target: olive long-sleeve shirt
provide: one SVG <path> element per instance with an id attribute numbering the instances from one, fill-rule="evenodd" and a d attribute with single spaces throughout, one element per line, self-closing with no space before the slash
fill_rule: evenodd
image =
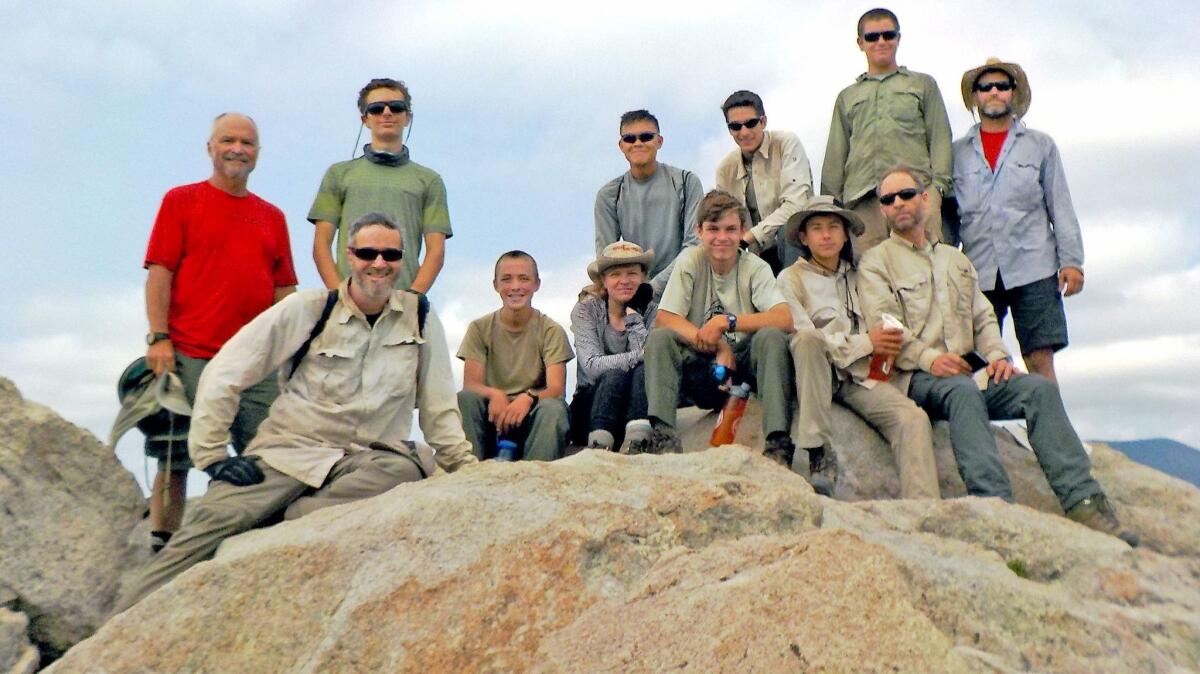
<path id="1" fill-rule="evenodd" d="M 877 78 L 862 73 L 854 83 L 840 92 L 835 103 L 821 176 L 821 193 L 834 196 L 849 207 L 874 190 L 883 172 L 898 164 L 905 164 L 925 174 L 927 180 L 944 194 L 951 189 L 952 136 L 945 105 L 935 80 L 930 76 L 901 67 L 896 71 Z"/>

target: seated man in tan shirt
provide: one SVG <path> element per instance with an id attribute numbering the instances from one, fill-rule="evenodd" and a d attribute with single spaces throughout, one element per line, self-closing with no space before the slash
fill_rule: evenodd
<path id="1" fill-rule="evenodd" d="M 255 527 L 283 514 L 290 519 L 320 508 L 378 495 L 401 483 L 425 478 L 439 465 L 450 472 L 476 461 L 464 436 L 455 407 L 453 382 L 443 328 L 436 314 L 429 310 L 422 325 L 421 301 L 416 293 L 392 289 L 403 253 L 400 231 L 386 214 L 368 213 L 353 224 L 348 241 L 352 275 L 335 290 L 309 290 L 291 295 L 258 316 L 228 341 L 207 366 L 200 380 L 188 440 L 192 462 L 213 477 L 207 493 L 190 506 L 181 529 L 125 589 L 113 613 L 122 611 L 191 566 L 212 556 L 223 539 Z M 229 456 L 226 452 L 230 427 L 241 393 L 281 367 L 282 391 L 243 456 Z M 430 446 L 409 441 L 413 408 L 419 409 L 421 430 Z"/>

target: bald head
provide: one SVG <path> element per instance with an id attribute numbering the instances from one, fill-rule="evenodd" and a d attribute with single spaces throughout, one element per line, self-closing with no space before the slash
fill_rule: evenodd
<path id="1" fill-rule="evenodd" d="M 214 119 L 212 133 L 207 143 L 207 150 L 214 167 L 212 183 L 219 188 L 236 195 L 245 194 L 247 178 L 255 167 L 259 150 L 258 130 L 254 122 L 249 116 L 236 113 L 223 113 Z"/>

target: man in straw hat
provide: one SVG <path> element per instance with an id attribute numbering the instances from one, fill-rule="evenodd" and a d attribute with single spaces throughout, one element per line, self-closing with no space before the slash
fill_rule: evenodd
<path id="1" fill-rule="evenodd" d="M 958 468 L 970 495 L 999 497 L 1011 502 L 1014 493 L 999 454 L 988 419 L 1027 419 L 1030 443 L 1049 484 L 1068 518 L 1137 546 L 1139 537 L 1123 528 L 1099 483 L 1092 477 L 1090 460 L 1068 417 L 1056 385 L 1041 375 L 1020 373 L 1014 367 L 1005 348 L 992 307 L 981 294 L 976 270 L 959 249 L 927 239 L 924 222 L 931 201 L 918 171 L 900 165 L 885 172 L 878 186 L 882 207 L 892 231 L 890 238 L 863 254 L 859 272 L 859 289 L 868 326 L 882 324 L 884 312 L 897 317 L 904 326 L 895 368 L 910 374 L 906 393 L 934 419 L 947 419 Z M 985 368 L 987 377 L 977 384 L 971 373 Z"/>
<path id="2" fill-rule="evenodd" d="M 763 408 L 764 455 L 790 467 L 795 445 L 789 435 L 793 402 L 791 359 L 787 350 L 787 334 L 793 331 L 792 320 L 767 262 L 739 247 L 746 232 L 747 212 L 741 202 L 727 192 L 712 190 L 700 203 L 697 227 L 701 245 L 684 250 L 676 261 L 645 348 L 648 410 L 653 428 L 651 451 L 657 453 L 682 451 L 675 428 L 681 388 L 687 401 L 708 409 L 717 409 L 726 399 L 713 375 L 713 366 L 720 364 L 737 375 L 757 393 Z"/>
<path id="3" fill-rule="evenodd" d="M 836 204 L 829 196 L 820 196 L 788 220 L 785 233 L 789 242 L 799 248 L 802 258 L 779 274 L 778 285 L 790 308 L 797 332 L 791 338 L 791 350 L 795 365 L 800 424 L 795 439 L 800 447 L 809 448 L 809 461 L 815 490 L 831 489 L 836 477 L 836 461 L 831 432 L 831 399 L 851 408 L 881 432 L 893 449 L 899 471 L 902 498 L 940 498 L 929 417 L 895 383 L 870 377 L 872 357 L 895 358 L 902 344 L 902 330 L 880 325 L 867 329 L 857 288 L 857 271 L 851 250 L 850 235 L 861 235 L 865 226 L 857 214 Z"/>
<path id="4" fill-rule="evenodd" d="M 965 72 L 961 84 L 963 100 L 969 110 L 978 112 L 980 121 L 962 138 L 954 143 L 954 185 L 960 213 L 960 234 L 964 249 L 979 274 L 980 286 L 993 307 L 1001 325 L 1011 309 L 1022 356 L 1031 371 L 1055 381 L 1053 354 L 1068 345 L 1067 329 L 1062 297 L 1080 293 L 1084 284 L 1082 238 L 1057 147 L 1050 136 L 1026 127 L 1022 121 L 1032 99 L 1028 80 L 1021 66 L 991 58 L 985 64 Z"/>

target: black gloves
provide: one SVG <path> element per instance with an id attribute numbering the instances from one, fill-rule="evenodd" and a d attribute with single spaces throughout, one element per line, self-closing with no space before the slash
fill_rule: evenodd
<path id="1" fill-rule="evenodd" d="M 203 469 L 214 480 L 222 480 L 236 486 L 248 486 L 260 483 L 264 480 L 264 475 L 254 459 L 242 456 L 235 456 L 214 463 Z"/>
<path id="2" fill-rule="evenodd" d="M 633 296 L 626 305 L 629 308 L 640 314 L 644 313 L 653 297 L 653 287 L 648 283 L 641 283 Z"/>

